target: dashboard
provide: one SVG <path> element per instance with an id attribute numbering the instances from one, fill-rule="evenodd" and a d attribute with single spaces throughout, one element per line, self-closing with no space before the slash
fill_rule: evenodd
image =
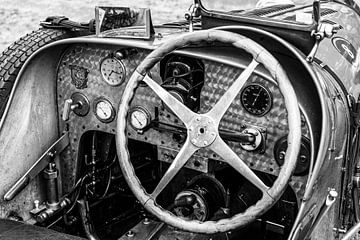
<path id="1" fill-rule="evenodd" d="M 60 120 L 60 128 L 69 130 L 72 149 L 68 154 L 74 159 L 78 158 L 79 143 L 84 133 L 95 130 L 115 134 L 117 110 L 121 100 L 127 82 L 135 69 L 150 52 L 150 50 L 137 48 L 126 48 L 83 44 L 72 46 L 65 52 L 58 66 L 57 79 L 57 96 L 59 116 L 67 121 Z M 288 132 L 287 119 L 283 98 L 275 81 L 261 71 L 256 71 L 249 79 L 222 119 L 219 129 L 220 134 L 229 145 L 250 168 L 256 171 L 276 176 L 279 172 L 286 149 L 286 137 Z M 228 64 L 215 57 L 205 58 L 198 56 L 175 53 L 166 57 L 151 70 L 149 75 L 166 89 L 175 97 L 191 109 L 200 113 L 209 111 L 239 75 L 242 69 Z M 171 163 L 187 137 L 185 127 L 181 122 L 145 83 L 140 83 L 137 89 L 128 114 L 127 131 L 128 138 L 136 141 L 149 143 L 156 146 L 158 159 L 163 162 Z M 296 170 L 290 184 L 298 199 L 302 197 L 311 161 L 311 128 L 306 116 L 302 113 L 302 143 Z M 203 173 L 208 173 L 215 169 L 221 168 L 222 163 L 214 160 L 220 159 L 217 155 L 203 148 L 194 154 L 185 167 Z M 248 144 L 238 140 L 239 133 L 250 133 L 257 136 L 260 142 Z M 72 172 L 76 172 L 76 164 L 68 166 L 64 174 L 68 174 L 70 178 L 74 178 Z M 244 54 L 240 57 L 243 61 L 248 62 L 248 56 Z"/>

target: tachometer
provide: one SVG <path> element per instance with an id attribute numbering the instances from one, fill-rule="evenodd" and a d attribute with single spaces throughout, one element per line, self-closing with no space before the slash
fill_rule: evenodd
<path id="1" fill-rule="evenodd" d="M 241 94 L 241 102 L 246 111 L 247 111 L 252 114 L 258 116 L 262 116 L 266 114 L 271 109 L 272 105 L 272 96 L 269 90 L 265 87 L 259 84 L 252 84 L 247 86 L 243 89 L 243 90 Z"/>
<path id="2" fill-rule="evenodd" d="M 117 86 L 123 83 L 125 79 L 126 75 L 126 70 L 124 65 L 121 60 L 118 59 L 113 57 L 109 57 L 104 59 L 101 63 L 100 70 L 103 78 L 106 83 L 112 86 Z"/>

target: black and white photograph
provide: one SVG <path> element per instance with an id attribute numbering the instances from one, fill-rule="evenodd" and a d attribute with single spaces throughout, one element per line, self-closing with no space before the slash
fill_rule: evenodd
<path id="1" fill-rule="evenodd" d="M 0 240 L 360 240 L 360 53 L 360 0 L 140 0 L 124 1 L 102 0 L 0 0 Z"/>

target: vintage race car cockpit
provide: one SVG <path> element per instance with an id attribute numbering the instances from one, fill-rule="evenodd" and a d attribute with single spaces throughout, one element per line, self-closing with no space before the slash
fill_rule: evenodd
<path id="1" fill-rule="evenodd" d="M 153 25 L 151 10 L 98 6 L 95 11 L 95 19 L 86 24 L 71 21 L 65 17 L 50 17 L 41 23 L 41 28 L 13 43 L 0 56 L 0 239 L 14 239 L 24 235 L 29 239 L 169 239 L 346 239 L 353 237 L 360 230 L 358 189 L 360 185 L 359 142 L 359 37 L 360 22 L 358 5 L 352 1 L 304 1 L 214 2 L 197 0 L 190 6 L 184 6 L 185 20 Z"/>

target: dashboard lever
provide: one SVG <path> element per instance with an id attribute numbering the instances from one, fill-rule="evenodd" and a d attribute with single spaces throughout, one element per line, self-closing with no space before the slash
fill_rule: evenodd
<path id="1" fill-rule="evenodd" d="M 62 117 L 63 121 L 68 121 L 69 119 L 70 112 L 77 108 L 79 108 L 83 105 L 82 104 L 80 101 L 75 103 L 72 102 L 74 102 L 73 99 L 67 99 L 66 101 L 65 99 L 64 105 Z"/>
<path id="2" fill-rule="evenodd" d="M 230 132 L 222 130 L 219 130 L 219 134 L 224 140 L 236 142 L 241 142 L 242 144 L 246 144 L 250 145 L 254 143 L 255 141 L 255 137 L 253 134 L 249 133 L 244 133 Z"/>

